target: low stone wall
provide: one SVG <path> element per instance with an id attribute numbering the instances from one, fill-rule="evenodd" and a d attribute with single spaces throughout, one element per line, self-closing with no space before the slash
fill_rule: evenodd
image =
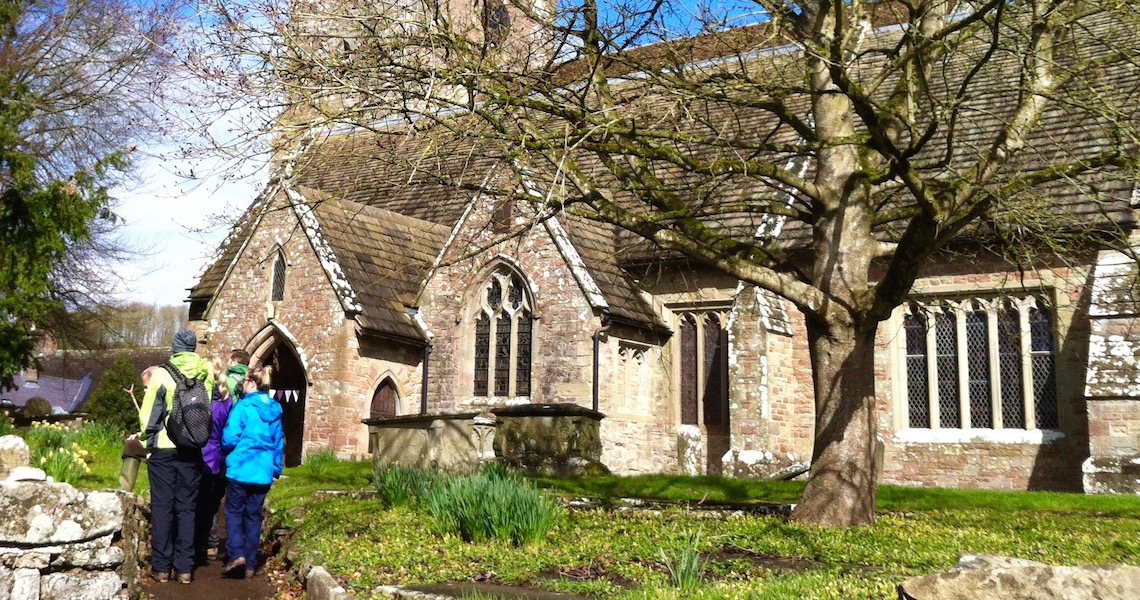
<path id="1" fill-rule="evenodd" d="M 48 481 L 43 470 L 8 464 L 9 478 L 0 482 L 0 577 L 0 597 L 15 600 L 103 600 L 136 598 L 140 596 L 139 559 L 140 544 L 148 517 L 146 508 L 134 494 L 118 491 L 94 491 L 78 489 L 68 484 Z M 10 448 L 16 444 L 6 435 L 3 443 Z"/>
<path id="2" fill-rule="evenodd" d="M 363 421 L 368 427 L 373 449 L 372 461 L 374 468 L 392 464 L 407 466 L 434 467 L 451 472 L 469 472 L 484 462 L 494 458 L 491 439 L 495 432 L 495 426 L 490 420 L 479 417 L 479 412 L 468 413 L 411 415 Z"/>
<path id="3" fill-rule="evenodd" d="M 600 423 L 604 414 L 575 404 L 526 404 L 491 410 L 498 422 L 494 440 L 494 450 L 496 458 L 529 474 L 544 475 L 588 475 L 605 474 L 610 472 L 601 462 L 602 445 L 600 435 Z"/>

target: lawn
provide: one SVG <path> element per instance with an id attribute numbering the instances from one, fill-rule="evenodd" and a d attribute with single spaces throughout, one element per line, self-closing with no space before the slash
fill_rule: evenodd
<path id="1" fill-rule="evenodd" d="M 368 477 L 368 463 L 336 463 L 321 476 L 329 482 L 324 486 L 303 467 L 286 471 L 290 477 L 276 485 L 269 501 L 296 530 L 292 543 L 321 562 L 361 599 L 379 584 L 419 584 L 479 580 L 581 593 L 601 599 L 708 598 L 895 598 L 894 586 L 910 576 L 949 568 L 963 552 L 1004 554 L 1052 564 L 1140 564 L 1140 498 L 1030 492 L 992 492 L 881 487 L 880 516 L 875 527 L 836 531 L 799 527 L 779 517 L 686 510 L 685 506 L 717 501 L 794 502 L 801 484 L 665 476 L 538 481 L 550 493 L 568 496 L 656 498 L 676 502 L 678 506 L 653 511 L 567 510 L 544 543 L 520 547 L 494 542 L 468 543 L 454 535 L 437 535 L 430 516 L 407 506 L 387 508 L 379 498 L 336 496 L 314 500 L 312 489 L 339 486 Z M 670 577 L 689 562 L 699 573 L 696 590 L 680 591 Z M 304 511 L 295 510 L 303 497 Z"/>

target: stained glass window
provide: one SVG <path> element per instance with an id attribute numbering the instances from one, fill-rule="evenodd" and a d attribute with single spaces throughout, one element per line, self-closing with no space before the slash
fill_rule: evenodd
<path id="1" fill-rule="evenodd" d="M 680 333 L 681 379 L 680 383 L 681 391 L 681 424 L 698 424 L 697 388 L 698 384 L 697 340 L 696 321 L 692 315 L 686 315 L 682 320 L 680 326 Z"/>
<path id="2" fill-rule="evenodd" d="M 936 336 L 939 420 L 941 428 L 957 428 L 961 426 L 958 387 L 958 351 L 956 321 L 954 313 L 944 309 L 938 313 L 936 320 Z"/>
<path id="3" fill-rule="evenodd" d="M 273 266 L 273 277 L 271 289 L 271 301 L 282 301 L 284 297 L 286 269 L 286 261 L 283 252 L 279 250 Z"/>
<path id="4" fill-rule="evenodd" d="M 709 430 L 724 430 L 728 425 L 728 416 L 727 395 L 724 388 L 727 364 L 722 343 L 722 327 L 716 314 L 709 314 L 706 319 L 704 329 L 704 379 L 705 383 L 703 397 L 704 423 Z"/>
<path id="5" fill-rule="evenodd" d="M 992 394 L 990 380 L 988 322 L 986 314 L 980 311 L 970 312 L 966 319 L 968 377 L 969 383 L 970 423 L 973 428 L 993 428 Z"/>
<path id="6" fill-rule="evenodd" d="M 479 396 L 488 396 L 488 372 L 490 361 L 490 318 L 484 313 L 480 312 L 477 316 L 476 325 L 474 367 L 474 395 Z"/>
<path id="7" fill-rule="evenodd" d="M 1037 428 L 1052 429 L 1059 427 L 1054 361 L 1053 332 L 1048 313 L 1034 306 L 1030 311 L 1029 322 L 1031 334 L 1031 352 L 1034 393 L 1034 404 Z"/>
<path id="8" fill-rule="evenodd" d="M 533 316 L 530 300 L 523 278 L 504 266 L 494 271 L 484 287 L 484 293 L 475 318 L 474 395 L 505 397 L 529 396 L 531 392 L 531 379 Z"/>
<path id="9" fill-rule="evenodd" d="M 927 330 L 925 315 L 920 314 L 907 314 L 904 323 L 906 342 L 906 353 L 909 419 L 909 426 L 917 428 L 930 428 L 927 350 L 926 344 Z"/>
<path id="10" fill-rule="evenodd" d="M 913 305 L 902 321 L 905 350 L 908 423 L 910 427 L 973 428 L 996 428 L 999 422 L 994 410 L 1000 410 L 1000 427 L 1014 429 L 1023 428 L 1056 429 L 1059 425 L 1053 333 L 1050 314 L 1039 298 L 966 301 L 953 310 L 935 309 L 932 328 L 927 326 L 923 307 Z M 930 398 L 929 371 L 933 368 L 935 372 L 934 398 Z M 932 424 L 930 418 L 933 402 L 938 407 L 938 424 Z M 961 413 L 963 400 L 969 407 L 969 422 Z M 931 344 L 936 351 L 932 361 L 926 353 Z M 964 367 L 967 371 L 964 378 L 959 370 Z M 1036 421 L 1027 419 L 1031 411 Z M 958 339 L 962 330 L 965 339 Z M 1029 331 L 1022 330 L 1026 322 Z"/>

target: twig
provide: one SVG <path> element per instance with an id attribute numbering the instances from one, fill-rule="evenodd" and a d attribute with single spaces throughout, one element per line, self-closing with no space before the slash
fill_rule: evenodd
<path id="1" fill-rule="evenodd" d="M 141 411 L 141 408 L 134 394 L 134 389 L 135 385 L 133 383 L 130 388 L 123 388 L 123 391 L 127 393 L 130 397 L 136 408 L 136 411 Z"/>

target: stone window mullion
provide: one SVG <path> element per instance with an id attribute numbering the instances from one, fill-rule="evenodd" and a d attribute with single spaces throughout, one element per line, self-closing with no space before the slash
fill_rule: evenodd
<path id="1" fill-rule="evenodd" d="M 508 359 L 509 366 L 508 379 L 508 395 L 514 398 L 517 394 L 517 378 L 518 374 L 516 369 L 518 352 L 518 341 L 519 329 L 518 325 L 519 319 L 519 311 L 507 311 L 510 316 L 510 322 L 512 323 L 510 341 L 510 351 Z"/>
<path id="2" fill-rule="evenodd" d="M 960 428 L 971 428 L 969 376 L 968 354 L 969 350 L 966 331 L 966 320 L 968 303 L 955 303 L 952 308 L 955 319 L 957 342 L 957 367 L 960 414 Z"/>
<path id="3" fill-rule="evenodd" d="M 926 332 L 926 352 L 928 380 L 928 408 L 930 416 L 930 428 L 935 429 L 940 428 L 940 415 L 938 382 L 937 322 L 936 318 L 930 319 L 928 315 L 928 320 L 932 322 Z"/>
<path id="4" fill-rule="evenodd" d="M 1030 319 L 1030 304 L 1029 299 L 1023 298 L 1016 303 L 1020 325 L 1021 367 L 1022 386 L 1025 417 L 1025 429 L 1030 430 L 1037 429 L 1034 396 Z"/>
<path id="5" fill-rule="evenodd" d="M 997 310 L 999 306 L 992 302 L 986 302 L 981 305 L 987 317 L 988 329 L 988 343 L 991 379 L 992 383 L 990 388 L 993 414 L 993 429 L 1003 429 L 1003 420 L 1001 400 L 1001 387 L 1000 383 L 1001 373 L 999 355 L 998 326 L 998 319 Z"/>

